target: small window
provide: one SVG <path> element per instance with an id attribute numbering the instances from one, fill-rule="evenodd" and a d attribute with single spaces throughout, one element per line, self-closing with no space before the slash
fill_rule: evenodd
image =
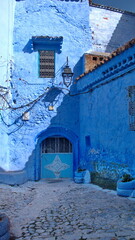
<path id="1" fill-rule="evenodd" d="M 103 57 L 98 58 L 100 59 L 101 62 L 103 59 Z"/>
<path id="2" fill-rule="evenodd" d="M 96 61 L 97 61 L 97 57 L 93 57 L 93 60 Z"/>
<path id="3" fill-rule="evenodd" d="M 54 78 L 55 76 L 55 55 L 54 51 L 42 50 L 43 51 L 39 51 L 39 77 L 42 78 Z"/>
<path id="4" fill-rule="evenodd" d="M 129 98 L 129 126 L 130 130 L 135 131 L 135 86 L 131 86 L 128 88 Z"/>

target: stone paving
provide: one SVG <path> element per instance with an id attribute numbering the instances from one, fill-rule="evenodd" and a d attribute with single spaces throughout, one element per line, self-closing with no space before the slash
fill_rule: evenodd
<path id="1" fill-rule="evenodd" d="M 68 180 L 58 181 L 49 180 L 47 181 L 34 182 L 28 182 L 23 185 L 14 187 L 1 184 L 0 187 L 0 212 L 6 213 L 9 216 L 11 224 L 11 233 L 15 236 L 14 239 L 23 240 L 41 240 L 96 240 L 135 240 L 135 199 L 118 197 L 115 191 L 106 190 L 92 184 L 76 184 L 72 181 Z"/>

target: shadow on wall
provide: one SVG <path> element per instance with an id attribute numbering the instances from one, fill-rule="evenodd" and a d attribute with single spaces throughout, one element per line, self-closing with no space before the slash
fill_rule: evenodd
<path id="1" fill-rule="evenodd" d="M 23 52 L 26 53 L 32 53 L 33 51 L 33 43 L 32 39 L 29 39 L 29 40 L 23 49 Z"/>
<path id="2" fill-rule="evenodd" d="M 0 172 L 5 172 L 5 170 L 4 169 L 0 167 Z"/>
<path id="3" fill-rule="evenodd" d="M 29 158 L 28 162 L 26 162 L 25 167 L 24 169 L 27 174 L 27 180 L 39 180 L 40 178 L 40 168 L 41 168 L 40 164 L 41 148 L 40 150 L 42 140 L 45 139 L 45 135 L 47 138 L 47 132 L 51 129 L 57 129 L 57 135 L 61 129 L 64 129 L 65 133 L 67 132 L 71 135 L 72 135 L 74 143 L 74 162 L 75 166 L 74 167 L 74 171 L 77 167 L 78 161 L 78 146 L 79 126 L 79 105 L 78 100 L 79 102 L 79 96 L 71 96 L 67 94 L 68 95 L 65 95 L 62 102 L 58 108 L 56 109 L 57 113 L 51 120 L 51 122 L 48 128 L 43 131 L 40 135 L 40 137 L 39 141 L 37 141 L 35 148 L 32 152 L 30 157 Z M 55 98 L 61 92 L 58 88 L 53 88 L 44 99 L 43 101 L 45 101 L 54 102 Z M 73 85 L 72 87 L 71 85 L 72 92 L 75 91 L 75 85 Z"/>
<path id="4" fill-rule="evenodd" d="M 65 128 L 72 130 L 77 136 L 78 134 L 79 128 L 78 130 L 79 124 L 79 105 L 78 100 L 79 102 L 79 97 L 77 96 L 71 96 L 69 94 L 65 95 L 61 104 L 57 109 L 57 115 L 51 119 L 51 125 L 55 126 L 57 125 L 67 127 Z M 71 88 L 71 92 L 75 92 L 75 86 L 72 86 Z"/>
<path id="5" fill-rule="evenodd" d="M 108 44 L 106 50 L 106 52 L 111 52 L 115 50 L 117 48 L 123 45 L 129 41 L 133 38 L 135 38 L 135 14 L 123 14 L 111 38 L 111 39 Z M 118 47 L 118 43 L 119 41 L 119 45 Z"/>
<path id="6" fill-rule="evenodd" d="M 75 80 L 75 79 L 83 73 L 84 73 L 85 69 L 84 68 L 84 56 L 82 56 L 79 60 L 74 67 L 73 71 L 74 73 L 74 82 Z"/>
<path id="7" fill-rule="evenodd" d="M 48 103 L 52 104 L 56 102 L 56 100 L 55 100 L 62 91 L 61 89 L 60 91 L 60 89 L 56 87 L 52 87 L 52 89 L 51 87 L 42 101 L 45 103 L 47 102 Z"/>

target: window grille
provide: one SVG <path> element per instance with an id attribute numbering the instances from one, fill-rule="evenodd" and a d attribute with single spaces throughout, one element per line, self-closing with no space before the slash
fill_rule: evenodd
<path id="1" fill-rule="evenodd" d="M 129 96 L 129 126 L 130 130 L 135 131 L 135 86 L 131 86 L 128 88 Z"/>
<path id="2" fill-rule="evenodd" d="M 54 62 L 55 56 L 54 51 L 53 51 L 41 50 L 43 51 L 39 51 L 39 58 L 40 64 L 39 69 L 40 67 L 39 72 L 40 79 L 41 78 L 54 78 L 55 76 L 55 66 Z"/>
<path id="3" fill-rule="evenodd" d="M 69 141 L 68 139 L 60 137 L 52 137 L 54 138 L 49 138 L 45 139 L 42 143 L 42 153 L 71 153 L 72 151 L 72 145 Z"/>

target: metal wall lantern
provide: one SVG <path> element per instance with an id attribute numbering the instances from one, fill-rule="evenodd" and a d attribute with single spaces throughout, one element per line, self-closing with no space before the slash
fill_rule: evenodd
<path id="1" fill-rule="evenodd" d="M 67 88 L 68 87 L 71 85 L 72 81 L 73 73 L 71 69 L 68 64 L 68 56 L 67 58 L 67 62 L 65 68 L 64 66 L 64 70 L 62 74 L 64 86 L 65 84 Z"/>

